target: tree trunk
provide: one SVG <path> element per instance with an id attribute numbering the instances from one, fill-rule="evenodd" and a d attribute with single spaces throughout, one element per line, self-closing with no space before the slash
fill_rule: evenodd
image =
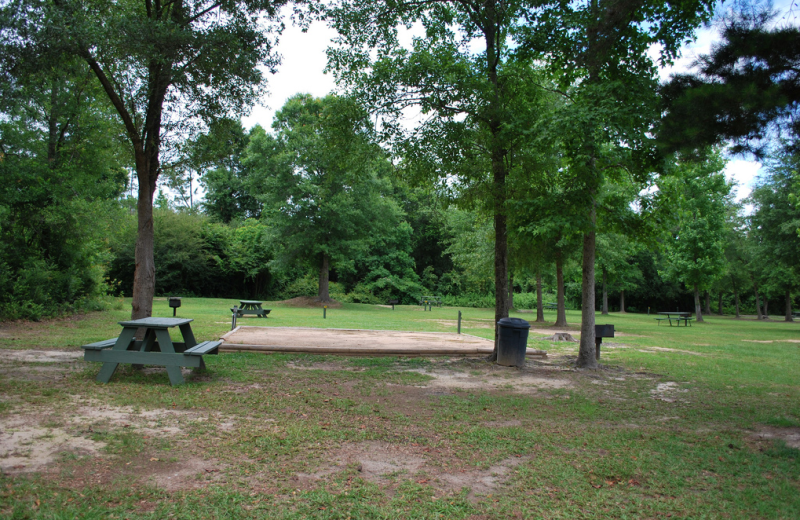
<path id="1" fill-rule="evenodd" d="M 732 275 L 732 285 L 734 293 L 735 307 L 735 316 L 737 319 L 740 318 L 740 301 L 735 279 L 734 279 Z"/>
<path id="2" fill-rule="evenodd" d="M 705 306 L 704 311 L 705 315 L 710 315 L 711 313 L 710 303 L 711 301 L 710 296 L 710 292 L 709 291 L 705 291 Z"/>
<path id="3" fill-rule="evenodd" d="M 557 318 L 554 326 L 561 327 L 567 326 L 565 307 L 564 282 L 563 273 L 563 265 L 562 256 L 559 252 L 556 256 L 557 291 Z"/>
<path id="4" fill-rule="evenodd" d="M 508 317 L 508 256 L 506 206 L 506 157 L 508 153 L 505 137 L 502 135 L 504 123 L 500 87 L 498 80 L 498 56 L 501 50 L 497 48 L 498 42 L 497 35 L 499 19 L 495 2 L 486 2 L 485 9 L 486 18 L 483 33 L 486 45 L 487 78 L 493 90 L 493 96 L 489 103 L 488 118 L 487 124 L 490 136 L 490 147 L 492 176 L 492 198 L 494 218 L 495 244 L 494 252 L 495 296 L 495 335 L 494 350 L 487 360 L 496 362 L 499 337 L 499 330 L 497 323 L 500 319 Z"/>
<path id="5" fill-rule="evenodd" d="M 543 306 L 542 287 L 542 283 L 541 270 L 537 269 L 536 279 L 537 295 L 537 315 L 536 322 L 541 323 L 545 321 L 544 317 Z"/>
<path id="6" fill-rule="evenodd" d="M 698 323 L 704 321 L 702 315 L 701 302 L 700 297 L 700 293 L 699 289 L 696 284 L 694 287 L 694 298 L 695 308 L 696 320 Z"/>
<path id="7" fill-rule="evenodd" d="M 513 300 L 514 294 L 513 274 L 509 273 L 508 297 L 508 307 L 509 311 L 513 310 L 514 308 Z"/>
<path id="8" fill-rule="evenodd" d="M 793 321 L 792 310 L 792 300 L 790 290 L 786 288 L 785 295 L 785 321 L 789 322 Z"/>
<path id="9" fill-rule="evenodd" d="M 153 197 L 156 187 L 155 175 L 149 175 L 154 165 L 157 171 L 158 158 L 157 153 L 148 159 L 143 150 L 141 154 L 137 153 L 136 160 L 138 183 L 137 218 L 137 237 L 135 247 L 135 266 L 132 297 L 132 309 L 131 318 L 135 320 L 152 316 L 152 307 L 155 290 L 154 235 L 153 204 Z"/>
<path id="10" fill-rule="evenodd" d="M 607 283 L 606 270 L 604 267 L 602 270 L 602 308 L 601 315 L 609 315 L 608 308 L 608 304 Z"/>
<path id="11" fill-rule="evenodd" d="M 595 334 L 595 275 L 594 271 L 596 232 L 595 234 L 596 212 L 594 197 L 592 197 L 589 215 L 590 231 L 584 234 L 582 258 L 582 310 L 581 333 L 577 367 L 595 369 L 598 365 L 596 357 Z"/>
<path id="12" fill-rule="evenodd" d="M 762 314 L 761 309 L 760 297 L 758 289 L 758 284 L 753 274 L 751 274 L 751 278 L 753 283 L 753 287 L 755 296 L 756 309 L 757 319 L 760 320 L 764 318 Z"/>
<path id="13" fill-rule="evenodd" d="M 626 313 L 625 306 L 625 294 L 624 289 L 620 291 L 620 313 Z"/>
<path id="14" fill-rule="evenodd" d="M 721 289 L 718 293 L 718 315 L 722 316 L 723 314 L 723 297 Z"/>
<path id="15" fill-rule="evenodd" d="M 763 312 L 764 316 L 763 316 L 765 320 L 769 319 L 768 304 L 768 297 L 765 296 L 763 299 Z"/>
<path id="16" fill-rule="evenodd" d="M 323 302 L 330 302 L 331 300 L 329 293 L 329 259 L 327 255 L 323 253 L 321 256 L 321 261 L 319 275 L 319 287 L 317 300 Z"/>

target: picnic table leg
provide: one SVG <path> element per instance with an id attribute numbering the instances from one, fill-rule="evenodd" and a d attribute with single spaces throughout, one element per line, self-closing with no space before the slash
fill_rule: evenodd
<path id="1" fill-rule="evenodd" d="M 180 326 L 180 330 L 187 350 L 197 345 L 197 342 L 195 338 L 191 329 L 191 327 L 188 323 Z"/>
<path id="2" fill-rule="evenodd" d="M 122 350 L 127 350 L 135 335 L 136 329 L 132 328 L 123 328 L 123 330 L 112 349 L 117 351 Z M 113 362 L 104 362 L 96 378 L 98 382 L 108 383 L 118 367 L 119 363 Z"/>
<path id="3" fill-rule="evenodd" d="M 161 352 L 171 354 L 176 353 L 170 337 L 168 329 L 156 329 L 155 331 L 159 344 Z M 184 381 L 181 371 L 181 367 L 177 366 L 167 366 L 166 368 L 168 373 L 171 385 L 175 386 L 183 383 Z"/>
<path id="4" fill-rule="evenodd" d="M 155 346 L 156 338 L 153 329 L 147 329 L 143 340 L 139 348 L 139 352 L 148 352 L 152 351 Z M 144 365 L 142 364 L 132 364 L 133 369 L 138 370 L 143 369 Z"/>

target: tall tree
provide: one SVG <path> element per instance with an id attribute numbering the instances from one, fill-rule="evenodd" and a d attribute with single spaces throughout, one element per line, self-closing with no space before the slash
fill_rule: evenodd
<path id="1" fill-rule="evenodd" d="M 687 163 L 678 166 L 679 173 L 673 176 L 665 176 L 659 186 L 666 196 L 661 200 L 670 205 L 676 221 L 666 246 L 669 261 L 665 272 L 671 277 L 680 281 L 693 290 L 696 320 L 703 322 L 700 293 L 711 287 L 713 283 L 723 272 L 724 265 L 725 225 L 726 209 L 731 189 L 722 172 L 724 164 L 718 154 L 713 154 L 709 159 L 701 163 Z"/>
<path id="2" fill-rule="evenodd" d="M 254 103 L 264 82 L 260 64 L 273 72 L 279 60 L 272 51 L 276 30 L 280 27 L 276 11 L 285 0 L 242 0 L 227 2 L 211 0 L 183 0 L 163 2 L 159 0 L 102 0 L 90 3 L 73 0 L 25 0 L 7 5 L 16 39 L 23 45 L 35 46 L 44 41 L 56 41 L 63 50 L 81 58 L 90 68 L 119 116 L 132 149 L 139 188 L 137 205 L 138 225 L 132 308 L 132 318 L 150 317 L 155 287 L 153 200 L 169 137 L 188 132 L 197 121 L 244 110 Z"/>
<path id="3" fill-rule="evenodd" d="M 329 66 L 335 71 L 340 82 L 356 91 L 364 101 L 382 114 L 385 127 L 400 143 L 405 152 L 425 156 L 432 172 L 442 182 L 468 189 L 472 195 L 461 192 L 460 198 L 474 196 L 478 206 L 492 216 L 494 231 L 494 280 L 496 321 L 508 316 L 508 228 L 507 219 L 508 179 L 516 140 L 524 137 L 524 128 L 531 129 L 530 118 L 536 113 L 522 107 L 534 103 L 541 92 L 529 87 L 538 83 L 528 62 L 516 63 L 513 57 L 512 38 L 526 8 L 532 8 L 533 2 L 514 2 L 506 0 L 439 0 L 374 2 L 362 0 L 341 0 L 328 12 L 333 25 L 341 33 L 336 47 L 329 50 Z M 418 23 L 425 29 L 425 38 L 414 38 L 409 49 L 399 45 L 398 28 Z M 402 126 L 403 113 L 408 109 L 420 110 L 428 116 L 411 136 Z M 528 118 L 521 127 L 520 118 Z"/>
<path id="4" fill-rule="evenodd" d="M 344 269 L 352 266 L 354 256 L 369 251 L 370 237 L 389 234 L 390 229 L 397 226 L 401 216 L 399 207 L 390 195 L 392 187 L 387 177 L 392 167 L 382 149 L 374 141 L 374 133 L 366 112 L 351 99 L 329 96 L 319 99 L 306 94 L 291 97 L 276 115 L 273 125 L 276 134 L 273 138 L 260 129 L 253 133 L 243 162 L 261 182 L 259 197 L 264 203 L 264 214 L 272 225 L 276 237 L 282 245 L 283 260 L 300 260 L 315 266 L 319 273 L 318 299 L 323 302 L 329 301 L 329 272 L 332 264 Z"/>
<path id="5" fill-rule="evenodd" d="M 766 282 L 765 286 L 783 297 L 785 308 L 784 316 L 786 321 L 792 321 L 792 294 L 800 284 L 800 271 L 797 261 L 800 256 L 800 239 L 796 231 L 800 225 L 800 209 L 791 203 L 790 197 L 793 186 L 797 179 L 798 156 L 785 151 L 781 151 L 772 156 L 767 165 L 766 174 L 760 178 L 748 201 L 753 204 L 754 210 L 750 218 L 751 234 L 758 238 L 758 250 L 763 259 L 762 265 L 769 265 L 770 268 L 762 270 Z"/>
<path id="6" fill-rule="evenodd" d="M 714 3 L 709 0 L 693 0 L 677 3 L 660 0 L 586 0 L 575 2 L 562 1 L 542 4 L 526 14 L 528 25 L 522 29 L 523 50 L 546 62 L 560 80 L 564 94 L 569 100 L 564 116 L 565 154 L 570 158 L 576 177 L 576 184 L 583 186 L 583 196 L 580 200 L 585 212 L 583 229 L 582 316 L 580 348 L 577 363 L 579 367 L 595 368 L 595 258 L 597 198 L 603 183 L 620 165 L 620 155 L 642 148 L 657 113 L 654 94 L 656 85 L 655 65 L 648 52 L 651 46 L 660 44 L 662 63 L 675 57 L 680 45 L 691 36 L 695 27 L 710 15 Z"/>

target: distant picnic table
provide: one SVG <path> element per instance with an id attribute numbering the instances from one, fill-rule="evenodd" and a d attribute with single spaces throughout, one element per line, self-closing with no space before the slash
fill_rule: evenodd
<path id="1" fill-rule="evenodd" d="M 166 366 L 171 385 L 178 385 L 184 382 L 180 367 L 206 368 L 202 356 L 206 354 L 217 354 L 221 341 L 208 341 L 197 343 L 190 326 L 192 319 L 182 318 L 165 318 L 151 317 L 142 319 L 118 322 L 123 328 L 119 337 L 84 345 L 84 360 L 103 363 L 96 380 L 107 384 L 120 363 L 129 363 L 135 366 L 148 365 Z M 168 328 L 179 327 L 184 342 L 172 342 Z M 144 340 L 135 340 L 138 329 L 145 329 Z"/>
<path id="2" fill-rule="evenodd" d="M 238 317 L 242 317 L 245 315 L 254 315 L 266 318 L 271 311 L 271 309 L 262 309 L 262 301 L 240 300 L 240 307 L 235 307 L 231 309 Z"/>
<path id="3" fill-rule="evenodd" d="M 420 305 L 424 306 L 428 304 L 435 305 L 439 307 L 443 306 L 442 305 L 442 301 L 441 297 L 437 296 L 422 296 L 420 299 Z"/>
<path id="4" fill-rule="evenodd" d="M 673 312 L 660 312 L 657 314 L 664 317 L 656 317 L 657 322 L 659 326 L 662 321 L 668 321 L 671 327 L 674 320 L 676 322 L 676 326 L 680 326 L 680 322 L 683 321 L 685 326 L 690 326 L 690 322 L 694 320 L 693 319 L 690 312 L 680 311 Z"/>

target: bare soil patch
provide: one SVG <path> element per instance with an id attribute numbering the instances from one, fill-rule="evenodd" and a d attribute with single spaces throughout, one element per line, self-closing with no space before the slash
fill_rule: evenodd
<path id="1" fill-rule="evenodd" d="M 761 426 L 750 436 L 752 439 L 760 441 L 767 440 L 781 440 L 788 446 L 793 448 L 800 449 L 800 428 L 796 427 L 783 427 Z"/>
<path id="2" fill-rule="evenodd" d="M 197 413 L 180 410 L 159 409 L 155 410 L 136 410 L 131 407 L 121 407 L 106 405 L 97 399 L 75 396 L 71 403 L 66 403 L 57 409 L 47 408 L 32 408 L 17 410 L 15 414 L 0 420 L 0 467 L 6 473 L 41 471 L 58 464 L 61 460 L 88 457 L 98 457 L 106 444 L 88 438 L 99 429 L 105 429 L 132 432 L 144 438 L 165 438 L 174 439 L 183 436 L 183 429 L 188 422 L 208 420 Z M 225 430 L 226 423 L 222 422 L 219 429 Z M 179 473 L 185 470 L 172 468 Z"/>
<path id="3" fill-rule="evenodd" d="M 342 304 L 336 300 L 332 300 L 328 302 L 321 302 L 315 298 L 302 296 L 303 297 L 297 297 L 287 300 L 275 302 L 276 303 L 291 307 L 308 308 L 321 308 L 326 305 L 329 308 L 341 308 Z"/>
<path id="4" fill-rule="evenodd" d="M 285 365 L 289 368 L 300 370 L 310 370 L 333 371 L 341 371 L 360 372 L 365 370 L 365 368 L 348 366 L 343 363 L 327 362 L 318 362 L 307 364 L 303 364 L 296 362 L 289 362 Z"/>
<path id="5" fill-rule="evenodd" d="M 670 403 L 686 400 L 679 398 L 680 394 L 688 392 L 687 388 L 682 390 L 676 382 L 666 382 L 664 383 L 659 383 L 656 388 L 650 391 L 651 397 L 654 399 Z"/>
<path id="6" fill-rule="evenodd" d="M 469 498 L 474 501 L 481 495 L 485 495 L 493 492 L 502 485 L 513 468 L 529 460 L 529 457 L 512 457 L 501 461 L 484 470 L 447 469 L 436 461 L 431 449 L 419 446 L 397 445 L 379 441 L 367 441 L 358 443 L 347 443 L 338 448 L 327 453 L 325 458 L 328 462 L 313 473 L 297 473 L 296 478 L 305 485 L 351 468 L 355 469 L 359 477 L 381 485 L 390 487 L 399 481 L 414 479 L 418 484 L 428 485 L 445 492 L 458 492 L 465 488 L 470 489 Z"/>
<path id="7" fill-rule="evenodd" d="M 489 369 L 465 371 L 456 371 L 439 368 L 427 369 L 415 369 L 410 371 L 421 373 L 435 378 L 422 386 L 448 388 L 511 391 L 525 393 L 542 389 L 555 389 L 572 387 L 572 382 L 562 377 L 555 377 L 546 371 L 542 370 L 522 370 L 511 367 L 493 366 Z"/>
<path id="8" fill-rule="evenodd" d="M 0 349 L 0 377 L 12 380 L 33 381 L 56 381 L 64 378 L 72 371 L 80 370 L 82 367 L 78 362 L 83 355 L 82 351 L 46 350 L 26 350 Z"/>
<path id="9" fill-rule="evenodd" d="M 771 340 L 747 340 L 745 339 L 741 341 L 753 343 L 768 344 L 769 344 L 777 342 L 782 343 L 800 343 L 800 340 L 793 339 Z"/>
<path id="10" fill-rule="evenodd" d="M 0 349 L 0 364 L 12 362 L 35 363 L 58 363 L 73 362 L 83 357 L 83 351 L 35 350 L 22 350 Z"/>

